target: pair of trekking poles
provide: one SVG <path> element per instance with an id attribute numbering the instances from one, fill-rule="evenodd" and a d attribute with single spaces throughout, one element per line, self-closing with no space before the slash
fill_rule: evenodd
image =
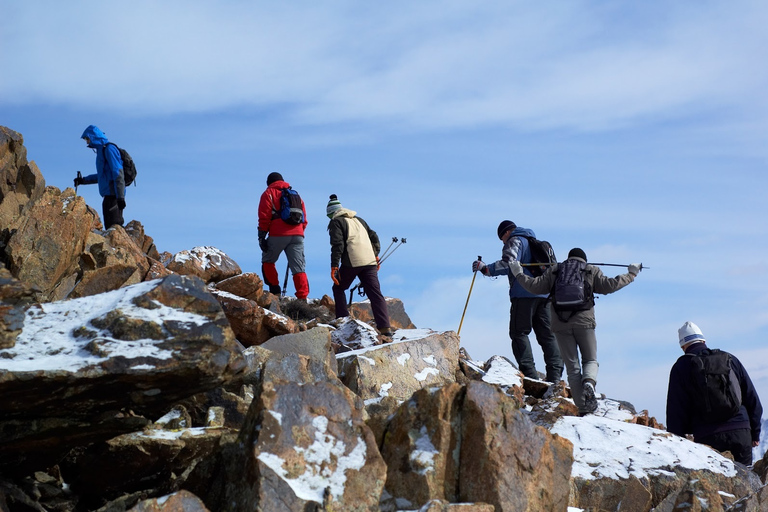
<path id="1" fill-rule="evenodd" d="M 401 246 L 406 243 L 406 238 L 393 237 L 389 246 L 385 250 L 379 258 L 378 265 L 379 267 Z M 365 296 L 365 291 L 361 282 L 358 281 L 358 284 L 350 289 L 348 305 L 352 304 L 353 297 L 355 290 L 358 290 L 358 296 Z"/>
<path id="2" fill-rule="evenodd" d="M 461 327 L 462 327 L 464 318 L 470 298 L 471 294 L 477 272 L 477 269 L 473 273 L 473 277 L 471 283 L 467 299 L 464 308 L 458 330 L 457 331 L 457 335 L 460 335 Z M 605 263 L 590 263 L 590 265 L 597 266 L 629 267 L 630 265 L 621 264 Z M 545 266 L 553 265 L 556 263 L 526 263 L 521 265 L 522 267 Z M 641 262 L 640 267 L 640 271 L 644 268 L 650 268 L 648 267 L 644 267 Z M 482 261 L 482 257 L 478 256 L 478 261 Z"/>

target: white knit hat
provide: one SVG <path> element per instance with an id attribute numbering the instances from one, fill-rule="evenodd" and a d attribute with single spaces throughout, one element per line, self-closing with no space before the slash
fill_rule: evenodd
<path id="1" fill-rule="evenodd" d="M 692 342 L 705 342 L 705 339 L 700 328 L 692 322 L 688 321 L 678 330 L 679 344 L 682 347 Z"/>
<path id="2" fill-rule="evenodd" d="M 328 203 L 326 211 L 328 217 L 331 219 L 336 211 L 342 208 L 342 206 L 336 195 L 332 194 Z"/>

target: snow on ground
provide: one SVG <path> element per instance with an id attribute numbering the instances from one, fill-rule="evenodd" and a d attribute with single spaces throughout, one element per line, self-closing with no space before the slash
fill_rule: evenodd
<path id="1" fill-rule="evenodd" d="M 610 410 L 607 416 L 589 415 L 581 418 L 569 416 L 560 418 L 550 431 L 568 439 L 574 444 L 574 462 L 571 476 L 586 479 L 608 478 L 615 479 L 625 479 L 632 475 L 641 478 L 662 474 L 672 475 L 672 468 L 680 467 L 696 470 L 706 470 L 732 477 L 736 475 L 734 463 L 710 448 L 667 432 L 610 418 L 614 411 Z"/>
<path id="2" fill-rule="evenodd" d="M 207 246 L 199 246 L 187 251 L 182 251 L 176 254 L 173 259 L 174 261 L 182 264 L 190 259 L 194 259 L 200 262 L 202 269 L 205 270 L 210 266 L 217 265 L 221 265 L 226 254 L 215 247 Z"/>
<path id="3" fill-rule="evenodd" d="M 63 370 L 73 372 L 113 357 L 122 356 L 127 358 L 146 357 L 165 359 L 172 357 L 172 352 L 156 347 L 162 340 L 149 339 L 132 341 L 116 340 L 101 332 L 98 338 L 100 351 L 109 355 L 101 358 L 86 350 L 85 346 L 94 340 L 90 337 L 77 338 L 73 333 L 77 328 L 84 327 L 96 332 L 100 331 L 89 323 L 93 319 L 101 317 L 117 308 L 130 318 L 161 324 L 167 320 L 201 326 L 210 320 L 203 316 L 168 307 L 155 301 L 156 309 L 147 309 L 136 306 L 132 301 L 135 297 L 149 292 L 159 285 L 160 279 L 126 287 L 98 295 L 32 306 L 26 313 L 22 332 L 17 337 L 15 347 L 0 350 L 0 369 L 17 372 L 30 371 Z"/>

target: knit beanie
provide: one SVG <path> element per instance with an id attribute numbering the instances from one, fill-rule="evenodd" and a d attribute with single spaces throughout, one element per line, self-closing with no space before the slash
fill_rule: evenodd
<path id="1" fill-rule="evenodd" d="M 500 240 L 507 231 L 516 229 L 517 227 L 515 223 L 509 220 L 503 220 L 499 225 L 497 229 L 497 234 Z"/>
<path id="2" fill-rule="evenodd" d="M 334 213 L 338 210 L 342 208 L 342 206 L 336 195 L 332 194 L 326 208 L 326 213 L 329 218 L 332 218 Z"/>
<path id="3" fill-rule="evenodd" d="M 699 327 L 692 322 L 688 321 L 678 330 L 679 344 L 681 347 L 692 342 L 705 342 L 705 339 Z"/>
<path id="4" fill-rule="evenodd" d="M 269 185 L 274 182 L 279 181 L 283 181 L 283 178 L 281 174 L 277 172 L 273 172 L 268 175 L 267 180 L 267 185 Z"/>
<path id="5" fill-rule="evenodd" d="M 568 258 L 575 257 L 582 258 L 585 262 L 588 261 L 585 252 L 580 248 L 573 248 L 568 254 Z"/>

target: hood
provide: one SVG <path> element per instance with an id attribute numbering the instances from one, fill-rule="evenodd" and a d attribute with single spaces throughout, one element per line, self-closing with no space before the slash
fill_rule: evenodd
<path id="1" fill-rule="evenodd" d="M 525 228 L 519 227 L 516 228 L 516 229 L 512 231 L 511 236 L 525 236 L 535 238 L 535 234 L 534 234 L 533 230 Z"/>
<path id="2" fill-rule="evenodd" d="M 81 136 L 81 138 L 89 137 L 90 142 L 87 147 L 100 147 L 106 145 L 108 142 L 108 140 L 104 133 L 95 125 L 89 125 L 85 130 Z"/>
<path id="3" fill-rule="evenodd" d="M 290 184 L 286 182 L 281 180 L 277 180 L 268 185 L 268 188 L 272 188 L 280 190 L 291 187 L 290 186 Z"/>
<path id="4" fill-rule="evenodd" d="M 344 217 L 353 218 L 356 216 L 356 212 L 352 210 L 345 208 L 342 207 L 334 213 L 333 218 L 334 219 L 340 217 Z"/>

